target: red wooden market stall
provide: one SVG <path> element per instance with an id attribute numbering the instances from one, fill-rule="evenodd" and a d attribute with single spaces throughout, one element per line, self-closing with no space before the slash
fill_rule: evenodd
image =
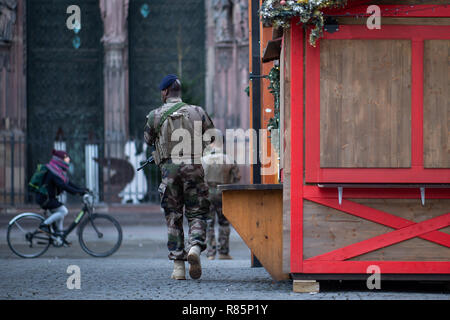
<path id="1" fill-rule="evenodd" d="M 379 266 L 381 274 L 450 274 L 450 236 L 448 228 L 450 221 L 450 194 L 449 141 L 441 141 L 449 136 L 449 93 L 444 91 L 432 92 L 433 75 L 423 73 L 440 68 L 445 72 L 442 87 L 435 90 L 450 88 L 449 72 L 450 25 L 382 25 L 381 29 L 369 30 L 365 24 L 340 25 L 336 33 L 325 32 L 314 48 L 310 43 L 304 44 L 304 34 L 301 25 L 292 22 L 291 41 L 291 106 L 292 144 L 291 157 L 300 161 L 292 161 L 291 193 L 291 274 L 367 274 L 368 266 Z M 328 100 L 322 103 L 321 99 L 333 99 L 332 95 L 322 94 L 321 90 L 330 90 L 326 86 L 336 85 L 339 78 L 344 81 L 349 80 L 337 74 L 329 75 L 330 61 L 322 61 L 327 58 L 345 64 L 344 54 L 352 50 L 353 41 L 361 42 L 355 47 L 371 46 L 371 42 L 380 42 L 371 48 L 377 52 L 375 47 L 389 42 L 394 46 L 401 42 L 405 44 L 402 53 L 410 53 L 410 59 L 404 64 L 409 73 L 385 73 L 382 78 L 373 77 L 369 86 L 379 86 L 375 90 L 403 89 L 391 81 L 406 81 L 410 97 L 404 100 L 410 103 L 398 107 L 407 112 L 400 115 L 406 121 L 396 118 L 391 126 L 406 125 L 404 139 L 401 132 L 395 132 L 399 142 L 410 146 L 406 148 L 389 149 L 400 152 L 407 148 L 407 159 L 399 159 L 392 165 L 380 165 L 370 160 L 364 164 L 358 159 L 352 163 L 342 156 L 341 165 L 334 159 L 332 165 L 328 165 L 324 148 L 346 147 L 346 143 L 358 144 L 357 140 L 364 137 L 352 135 L 359 129 L 361 134 L 382 135 L 378 127 L 370 133 L 370 125 L 357 128 L 345 137 L 340 130 L 344 130 L 345 121 L 359 121 L 351 116 L 338 123 L 341 128 L 330 129 L 326 127 L 333 125 L 329 119 L 332 106 L 327 106 Z M 316 250 L 304 248 L 314 242 L 305 238 L 314 234 L 320 238 L 320 232 L 304 230 L 308 227 L 313 227 L 309 221 L 315 215 L 325 225 L 330 222 L 326 231 L 339 233 L 349 231 L 356 234 L 371 231 L 369 237 L 362 234 L 353 237 L 357 242 L 347 241 L 338 246 L 324 245 Z M 425 10 L 427 6 L 410 7 L 411 12 L 404 12 L 404 6 L 380 6 L 381 12 L 395 12 L 395 17 L 450 17 L 450 6 L 433 6 L 432 10 Z M 379 59 L 374 54 L 372 59 L 358 59 L 354 55 L 348 65 L 352 64 L 356 70 L 371 72 L 370 67 L 355 64 L 362 62 L 391 64 L 397 57 L 393 54 L 391 62 L 384 56 Z M 348 224 L 346 215 L 359 218 L 384 226 L 375 232 L 376 226 L 349 230 L 339 224 Z M 440 134 L 441 145 L 430 145 L 441 120 L 448 122 Z M 432 160 L 433 147 L 441 148 L 444 156 L 436 162 Z M 345 87 L 343 82 L 339 92 L 335 90 L 334 95 L 341 94 L 344 90 L 355 91 L 353 87 Z M 364 157 L 367 149 L 353 150 L 355 156 Z M 367 75 L 360 76 L 359 72 L 352 78 L 367 83 Z M 336 13 L 362 13 L 358 7 Z M 341 104 L 358 101 L 359 97 L 352 99 L 339 98 Z M 332 141 L 325 141 L 336 137 L 321 137 L 331 132 L 341 134 Z M 409 246 L 400 244 L 414 238 L 422 239 Z M 440 57 L 432 56 L 437 50 L 432 46 L 444 48 Z M 327 53 L 321 52 L 321 44 L 326 42 Z M 440 113 L 435 115 L 424 115 L 424 111 Z M 409 79 L 388 79 L 392 75 Z M 383 150 L 383 144 L 390 141 L 380 141 L 379 150 Z M 329 218 L 342 219 L 342 222 L 331 222 Z M 351 111 L 365 107 L 361 104 L 356 106 Z M 334 54 L 333 50 L 341 50 L 345 53 Z M 393 115 L 389 110 L 381 110 L 386 114 Z M 398 163 L 403 160 L 407 160 L 405 166 Z M 387 117 L 379 121 L 391 121 Z M 308 38 L 310 29 L 305 33 Z M 392 95 L 399 93 L 393 90 Z"/>
<path id="2" fill-rule="evenodd" d="M 224 212 L 241 235 L 244 224 L 248 234 L 243 238 L 274 279 L 284 279 L 289 275 L 294 281 L 294 291 L 313 290 L 307 280 L 336 279 L 366 279 L 374 268 L 380 272 L 382 279 L 450 280 L 450 6 L 443 1 L 409 0 L 376 1 L 348 1 L 347 7 L 321 8 L 312 14 L 317 17 L 321 12 L 325 26 L 323 34 L 317 33 L 318 25 L 302 24 L 294 14 L 284 25 L 274 18 L 270 27 L 282 25 L 284 30 L 278 57 L 267 59 L 268 46 L 261 55 L 267 60 L 277 60 L 280 71 L 281 184 L 277 196 L 280 200 L 279 212 L 266 217 L 246 200 L 246 212 L 237 212 L 237 193 L 223 189 Z M 277 10 L 286 16 L 298 2 L 272 0 L 262 11 L 269 16 Z M 273 184 L 247 190 L 248 197 L 259 189 L 261 199 L 272 196 L 277 188 Z M 381 15 L 379 28 L 370 27 L 368 21 L 373 12 L 366 9 L 375 4 Z M 268 225 L 276 221 L 281 226 L 270 234 L 269 229 L 251 228 L 253 222 L 259 225 L 265 221 Z M 264 231 L 267 237 L 255 243 L 252 239 Z M 258 247 L 269 247 L 278 253 L 269 256 L 264 249 Z"/>

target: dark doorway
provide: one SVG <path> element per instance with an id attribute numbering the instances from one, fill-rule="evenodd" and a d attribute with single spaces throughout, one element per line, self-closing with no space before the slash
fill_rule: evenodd
<path id="1" fill-rule="evenodd" d="M 49 159 L 52 148 L 54 148 L 56 139 L 61 139 L 72 158 L 74 181 L 81 185 L 85 184 L 85 145 L 88 140 L 102 148 L 103 135 L 103 47 L 100 40 L 103 33 L 103 27 L 98 0 L 60 0 L 56 1 L 40 0 L 27 0 L 27 114 L 28 174 L 33 173 L 37 163 L 46 163 Z M 70 15 L 66 13 L 68 7 L 75 4 L 81 8 L 81 29 L 76 32 L 67 28 L 66 21 Z"/>
<path id="2" fill-rule="evenodd" d="M 205 75 L 205 25 L 206 21 L 204 0 L 193 0 L 189 1 L 181 0 L 131 0 L 129 8 L 128 22 L 129 34 L 129 69 L 130 117 L 130 136 L 142 140 L 146 115 L 152 110 L 162 105 L 158 85 L 162 77 L 170 73 L 175 73 L 181 78 L 183 85 L 183 101 L 204 107 Z M 160 178 L 159 171 L 155 165 L 150 165 L 145 169 L 148 183 L 149 202 L 159 202 L 158 186 Z"/>

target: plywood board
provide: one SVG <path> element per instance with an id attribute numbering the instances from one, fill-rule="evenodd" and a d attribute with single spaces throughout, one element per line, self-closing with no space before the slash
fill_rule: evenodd
<path id="1" fill-rule="evenodd" d="M 240 190 L 234 191 L 226 190 L 222 192 L 223 202 L 223 212 L 225 216 L 247 245 L 274 280 L 278 280 L 289 279 L 289 274 L 282 272 L 282 189 L 277 190 Z"/>
<path id="2" fill-rule="evenodd" d="M 282 145 L 284 149 L 282 153 L 283 169 L 283 270 L 286 274 L 290 272 L 290 254 L 291 248 L 290 244 L 291 234 L 291 194 L 290 190 L 291 186 L 291 63 L 290 59 L 291 51 L 291 45 L 290 41 L 291 33 L 290 29 L 284 30 L 284 37 L 282 53 L 281 68 L 282 72 L 281 76 L 283 80 L 281 85 L 282 87 L 282 102 L 281 106 L 282 110 L 282 118 L 283 124 L 281 127 L 283 134 Z"/>
<path id="3" fill-rule="evenodd" d="M 424 44 L 424 143 L 424 166 L 427 168 L 450 168 L 450 40 L 426 40 Z M 450 175 L 448 179 L 450 182 Z"/>
<path id="4" fill-rule="evenodd" d="M 407 40 L 332 40 L 322 39 L 320 45 L 320 163 L 321 167 L 335 168 L 397 168 L 410 167 L 411 163 L 411 42 Z"/>
<path id="5" fill-rule="evenodd" d="M 388 227 L 309 201 L 304 201 L 304 259 L 306 259 L 362 241 L 395 230 Z M 415 238 L 356 257 L 350 260 L 389 261 L 450 261 L 450 249 L 446 247 L 418 238 Z M 353 201 L 412 221 L 419 222 L 447 213 L 450 207 L 450 199 L 439 199 L 427 200 L 425 206 L 420 205 L 420 199 L 354 199 Z M 440 230 L 450 234 L 450 227 Z"/>

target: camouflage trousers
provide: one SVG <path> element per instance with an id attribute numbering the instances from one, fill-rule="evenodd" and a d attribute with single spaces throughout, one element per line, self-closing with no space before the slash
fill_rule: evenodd
<path id="1" fill-rule="evenodd" d="M 199 245 L 202 251 L 206 249 L 206 226 L 210 203 L 208 199 L 208 187 L 204 181 L 204 172 L 201 164 L 181 164 L 165 163 L 160 165 L 162 180 L 159 189 L 161 200 L 161 206 L 164 210 L 168 231 L 168 240 L 167 244 L 170 260 L 187 260 L 187 253 L 190 248 L 195 245 Z M 185 243 L 183 227 L 183 209 L 188 222 L 189 231 L 188 238 L 188 248 L 185 249 Z"/>
<path id="2" fill-rule="evenodd" d="M 222 209 L 222 197 L 221 193 L 214 184 L 209 184 L 209 194 L 208 198 L 210 201 L 210 212 L 208 217 L 207 226 L 207 256 L 215 256 L 218 249 L 219 254 L 229 254 L 229 247 L 230 225 L 227 219 L 223 214 Z M 215 234 L 215 227 L 216 215 L 218 222 L 219 226 L 218 239 L 218 246 L 217 246 Z"/>

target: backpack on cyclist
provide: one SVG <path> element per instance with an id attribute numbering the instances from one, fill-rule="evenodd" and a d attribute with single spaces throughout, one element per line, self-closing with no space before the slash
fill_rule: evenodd
<path id="1" fill-rule="evenodd" d="M 48 195 L 47 185 L 43 184 L 44 179 L 48 171 L 48 169 L 45 165 L 39 164 L 38 164 L 36 170 L 32 176 L 30 181 L 28 185 L 29 190 L 32 192 L 41 194 L 45 196 L 49 196 Z"/>

